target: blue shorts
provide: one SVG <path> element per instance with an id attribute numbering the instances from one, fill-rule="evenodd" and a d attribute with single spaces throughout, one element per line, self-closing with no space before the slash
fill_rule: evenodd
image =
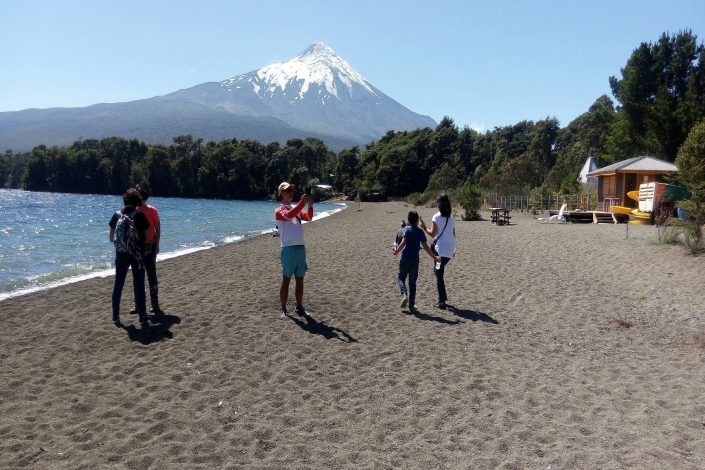
<path id="1" fill-rule="evenodd" d="M 298 277 L 304 277 L 307 269 L 305 245 L 295 245 L 293 246 L 281 247 L 280 257 L 282 266 L 282 272 L 283 276 L 290 278 L 293 276 Z"/>

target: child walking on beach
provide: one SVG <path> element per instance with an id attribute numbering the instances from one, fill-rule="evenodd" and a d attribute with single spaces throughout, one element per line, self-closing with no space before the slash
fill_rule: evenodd
<path id="1" fill-rule="evenodd" d="M 418 275 L 419 257 L 420 248 L 423 247 L 427 254 L 436 262 L 440 262 L 440 258 L 434 254 L 426 242 L 426 237 L 423 230 L 418 227 L 419 215 L 415 210 L 408 213 L 408 220 L 409 224 L 405 227 L 402 240 L 398 247 L 393 251 L 394 255 L 402 253 L 399 264 L 398 283 L 402 298 L 400 306 L 404 308 L 408 305 L 410 313 L 416 312 L 416 307 L 415 301 L 416 295 L 416 283 Z M 409 288 L 407 294 L 406 281 L 407 275 L 409 279 Z"/>

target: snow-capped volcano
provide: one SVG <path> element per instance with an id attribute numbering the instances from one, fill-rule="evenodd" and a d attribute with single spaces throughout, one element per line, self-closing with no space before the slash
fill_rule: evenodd
<path id="1" fill-rule="evenodd" d="M 35 110 L 0 113 L 0 142 L 4 149 L 28 150 L 37 145 L 70 145 L 75 139 L 118 136 L 142 139 L 150 143 L 168 143 L 177 135 L 188 134 L 208 140 L 236 139 L 254 139 L 262 142 L 283 141 L 293 138 L 318 137 L 336 150 L 376 140 L 391 130 L 401 131 L 437 125 L 431 118 L 414 113 L 377 89 L 324 43 L 315 43 L 294 58 L 219 82 L 209 82 L 162 96 L 130 102 L 94 105 L 82 108 Z"/>
<path id="2" fill-rule="evenodd" d="M 172 94 L 166 97 L 185 99 L 209 106 L 213 106 L 235 114 L 277 118 L 293 126 L 307 131 L 321 133 L 365 143 L 380 137 L 390 130 L 407 130 L 436 125 L 432 119 L 412 112 L 377 89 L 349 64 L 324 43 L 319 42 L 313 44 L 301 53 L 288 61 L 268 65 L 260 69 L 216 83 L 208 83 Z"/>
<path id="3" fill-rule="evenodd" d="M 371 94 L 377 96 L 375 89 L 356 71 L 344 60 L 335 54 L 333 50 L 324 43 L 319 42 L 313 44 L 306 50 L 289 61 L 269 65 L 252 73 L 241 75 L 221 82 L 221 86 L 229 89 L 241 87 L 248 83 L 252 86 L 254 92 L 261 96 L 268 94 L 271 98 L 277 90 L 284 92 L 292 85 L 298 86 L 299 93 L 297 97 L 301 100 L 312 85 L 318 86 L 319 96 L 325 92 L 328 96 L 338 97 L 340 84 L 344 85 L 342 93 L 354 94 L 353 83 L 358 85 Z"/>

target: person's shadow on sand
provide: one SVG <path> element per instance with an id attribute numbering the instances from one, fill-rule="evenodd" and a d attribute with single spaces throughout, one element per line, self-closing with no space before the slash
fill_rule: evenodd
<path id="1" fill-rule="evenodd" d="M 451 325 L 456 325 L 463 322 L 456 320 L 449 320 L 445 318 L 438 316 L 430 315 L 422 312 L 418 310 L 416 310 L 409 312 L 404 310 L 404 312 L 417 318 L 421 320 L 428 321 L 433 321 L 444 324 Z"/>
<path id="2" fill-rule="evenodd" d="M 474 322 L 479 321 L 485 322 L 493 324 L 499 324 L 499 322 L 486 313 L 476 311 L 468 309 L 459 309 L 449 304 L 446 304 L 448 311 L 459 317 L 470 320 Z"/>
<path id="3" fill-rule="evenodd" d="M 302 320 L 293 316 L 288 317 L 301 328 L 309 333 L 322 336 L 326 339 L 338 339 L 344 342 L 349 343 L 357 342 L 357 340 L 341 329 L 327 325 L 323 321 L 319 322 L 317 321 L 307 313 L 300 316 L 307 321 L 302 321 Z"/>
<path id="4" fill-rule="evenodd" d="M 160 316 L 149 316 L 150 324 L 147 328 L 137 328 L 132 324 L 128 326 L 118 325 L 126 331 L 130 340 L 139 342 L 146 345 L 166 339 L 173 339 L 173 334 L 170 330 L 172 325 L 181 323 L 180 317 L 176 315 L 166 314 Z"/>

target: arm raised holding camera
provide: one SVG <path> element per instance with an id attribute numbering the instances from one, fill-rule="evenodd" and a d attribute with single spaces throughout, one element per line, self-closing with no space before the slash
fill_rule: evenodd
<path id="1" fill-rule="evenodd" d="M 311 221 L 313 218 L 313 200 L 310 194 L 304 194 L 301 199 L 302 200 L 298 203 L 302 205 L 302 210 L 304 202 L 309 205 L 306 211 L 301 210 L 300 215 L 301 220 L 306 221 Z"/>

